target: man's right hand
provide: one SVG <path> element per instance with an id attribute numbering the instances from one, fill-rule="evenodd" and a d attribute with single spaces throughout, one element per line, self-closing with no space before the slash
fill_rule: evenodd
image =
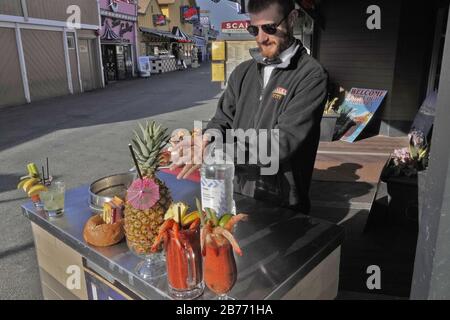
<path id="1" fill-rule="evenodd" d="M 185 179 L 189 177 L 194 171 L 199 169 L 203 163 L 203 159 L 205 155 L 206 147 L 209 143 L 209 139 L 206 135 L 198 136 L 195 135 L 190 137 L 185 137 L 184 139 L 174 146 L 171 152 L 172 162 L 173 163 L 169 170 L 173 171 L 178 168 L 182 167 L 181 172 L 177 175 L 177 179 Z"/>

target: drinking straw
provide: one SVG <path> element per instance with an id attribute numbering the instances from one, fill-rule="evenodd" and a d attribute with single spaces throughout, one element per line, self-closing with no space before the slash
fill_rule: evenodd
<path id="1" fill-rule="evenodd" d="M 46 179 L 44 168 L 44 166 L 42 166 L 42 184 L 45 185 Z"/>
<path id="2" fill-rule="evenodd" d="M 48 157 L 46 157 L 46 163 L 47 175 L 46 179 L 49 179 L 50 178 L 49 171 L 49 164 Z"/>
<path id="3" fill-rule="evenodd" d="M 136 169 L 141 180 L 143 179 L 143 177 L 137 162 L 134 151 L 131 144 L 128 145 L 132 156 Z"/>
<path id="4" fill-rule="evenodd" d="M 180 231 L 182 229 L 181 218 L 181 207 L 178 207 L 178 223 Z"/>

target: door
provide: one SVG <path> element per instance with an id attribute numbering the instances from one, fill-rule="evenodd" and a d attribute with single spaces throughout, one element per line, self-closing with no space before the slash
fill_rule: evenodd
<path id="1" fill-rule="evenodd" d="M 126 78 L 128 79 L 132 78 L 133 65 L 133 61 L 132 56 L 131 46 L 124 46 L 124 55 L 126 71 Z"/>
<path id="2" fill-rule="evenodd" d="M 104 69 L 106 80 L 109 82 L 118 80 L 117 79 L 117 63 L 115 45 L 103 45 L 103 59 Z"/>
<path id="3" fill-rule="evenodd" d="M 117 45 L 116 48 L 116 52 L 117 72 L 117 77 L 119 80 L 123 80 L 126 79 L 126 70 L 125 55 L 124 46 L 120 45 Z"/>
<path id="4" fill-rule="evenodd" d="M 94 67 L 93 52 L 92 40 L 86 39 L 79 39 L 79 49 L 80 65 L 81 77 L 84 91 L 89 91 L 95 89 Z"/>

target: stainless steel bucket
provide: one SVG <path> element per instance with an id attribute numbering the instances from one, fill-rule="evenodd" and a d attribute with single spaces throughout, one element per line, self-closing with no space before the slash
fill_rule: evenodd
<path id="1" fill-rule="evenodd" d="M 102 212 L 104 203 L 112 200 L 114 196 L 117 196 L 124 200 L 126 196 L 126 192 L 128 188 L 131 184 L 135 177 L 135 173 L 131 172 L 127 172 L 129 173 L 124 173 L 112 175 L 97 180 L 90 185 L 89 192 L 89 203 L 90 207 L 94 212 L 98 213 Z"/>

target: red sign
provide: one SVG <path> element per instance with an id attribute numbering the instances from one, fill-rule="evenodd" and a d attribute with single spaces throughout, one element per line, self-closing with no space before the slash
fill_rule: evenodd
<path id="1" fill-rule="evenodd" d="M 199 9 L 198 7 L 194 7 L 184 6 L 180 8 L 182 14 L 183 20 L 187 22 L 191 22 L 198 21 L 199 19 Z"/>
<path id="2" fill-rule="evenodd" d="M 222 32 L 223 33 L 246 33 L 247 31 L 247 27 L 249 26 L 250 22 L 249 20 L 242 20 L 238 21 L 230 21 L 222 22 L 221 26 Z"/>
<path id="3" fill-rule="evenodd" d="M 157 15 L 153 15 L 153 21 L 155 26 L 159 26 L 166 25 L 166 16 L 161 14 L 155 14 Z"/>

